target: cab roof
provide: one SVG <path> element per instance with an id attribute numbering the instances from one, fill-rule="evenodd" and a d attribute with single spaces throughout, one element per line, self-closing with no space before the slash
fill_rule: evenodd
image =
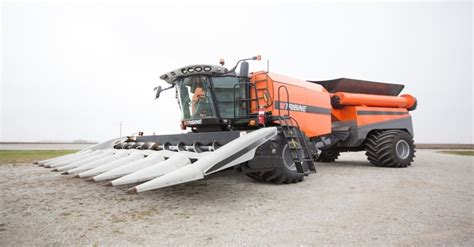
<path id="1" fill-rule="evenodd" d="M 192 65 L 179 68 L 164 74 L 160 76 L 160 79 L 164 80 L 170 84 L 175 84 L 175 81 L 180 78 L 192 75 L 206 75 L 210 76 L 221 75 L 231 75 L 235 76 L 235 73 L 232 71 L 230 71 L 226 68 L 221 66 L 201 64 L 196 65 Z"/>

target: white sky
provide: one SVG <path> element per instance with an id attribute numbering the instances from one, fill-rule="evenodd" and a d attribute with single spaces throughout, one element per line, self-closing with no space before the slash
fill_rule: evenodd
<path id="1" fill-rule="evenodd" d="M 303 79 L 319 80 L 343 77 L 406 84 L 404 92 L 417 96 L 419 103 L 418 109 L 412 113 L 414 120 L 415 140 L 420 143 L 472 143 L 473 123 L 472 2 L 446 3 L 295 3 L 281 4 L 157 3 L 105 3 L 101 4 L 55 3 L 36 4 L 2 3 L 2 74 L 0 88 L 0 141 L 77 140 L 104 140 L 119 136 L 119 122 L 123 121 L 123 134 L 129 134 L 140 131 L 162 133 L 179 133 L 179 109 L 172 91 L 164 92 L 158 102 L 154 100 L 154 86 L 166 84 L 158 79 L 160 75 L 178 67 L 198 63 L 217 64 L 220 57 L 224 57 L 231 68 L 237 59 L 262 54 L 264 60 L 269 59 L 271 71 Z M 265 62 L 251 64 L 251 70 L 265 68 Z"/>

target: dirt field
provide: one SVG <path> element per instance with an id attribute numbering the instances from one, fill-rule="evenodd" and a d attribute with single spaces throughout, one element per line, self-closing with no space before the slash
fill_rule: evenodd
<path id="1" fill-rule="evenodd" d="M 136 195 L 124 194 L 125 188 L 113 188 L 57 174 L 31 164 L 13 165 L 0 165 L 0 246 L 37 245 L 59 246 L 82 245 L 236 245 L 336 245 L 474 245 L 473 157 L 442 154 L 432 150 L 418 150 L 415 165 L 406 169 L 384 169 L 370 166 L 362 152 L 343 154 L 340 162 L 329 164 L 319 164 L 318 173 L 305 178 L 305 182 L 291 185 L 278 185 L 257 183 L 235 171 L 227 171 L 213 176 L 206 180 Z"/>

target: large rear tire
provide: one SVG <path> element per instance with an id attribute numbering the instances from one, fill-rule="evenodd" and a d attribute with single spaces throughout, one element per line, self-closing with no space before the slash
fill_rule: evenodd
<path id="1" fill-rule="evenodd" d="M 271 141 L 271 146 L 275 149 L 277 154 L 279 154 L 279 163 L 276 168 L 270 170 L 262 171 L 256 171 L 252 169 L 246 164 L 242 164 L 242 171 L 249 177 L 257 181 L 264 182 L 268 182 L 280 184 L 282 183 L 287 184 L 291 183 L 295 183 L 303 181 L 305 174 L 309 173 L 306 163 L 302 166 L 307 172 L 304 174 L 297 172 L 296 168 L 291 156 L 290 150 L 284 136 L 280 134 L 275 139 Z M 314 150 L 310 150 L 311 153 Z"/>
<path id="2" fill-rule="evenodd" d="M 372 133 L 367 137 L 365 145 L 366 149 L 366 155 L 368 159 L 373 165 L 383 167 L 389 167 L 400 168 L 409 166 L 415 156 L 415 147 L 413 137 L 405 131 L 401 130 L 386 130 L 382 131 L 377 131 Z"/>

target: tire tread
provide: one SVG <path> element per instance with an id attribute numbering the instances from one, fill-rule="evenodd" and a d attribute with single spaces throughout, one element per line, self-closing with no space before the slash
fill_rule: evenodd
<path id="1" fill-rule="evenodd" d="M 368 135 L 367 139 L 365 142 L 366 155 L 368 159 L 373 165 L 383 167 L 398 167 L 396 168 L 406 167 L 411 164 L 413 160 L 415 151 L 415 146 L 412 137 L 406 132 L 402 130 L 385 130 L 383 131 L 376 131 Z M 410 147 L 410 153 L 409 157 L 405 160 L 401 160 L 394 153 L 394 146 L 398 140 L 402 139 L 407 141 Z"/>

